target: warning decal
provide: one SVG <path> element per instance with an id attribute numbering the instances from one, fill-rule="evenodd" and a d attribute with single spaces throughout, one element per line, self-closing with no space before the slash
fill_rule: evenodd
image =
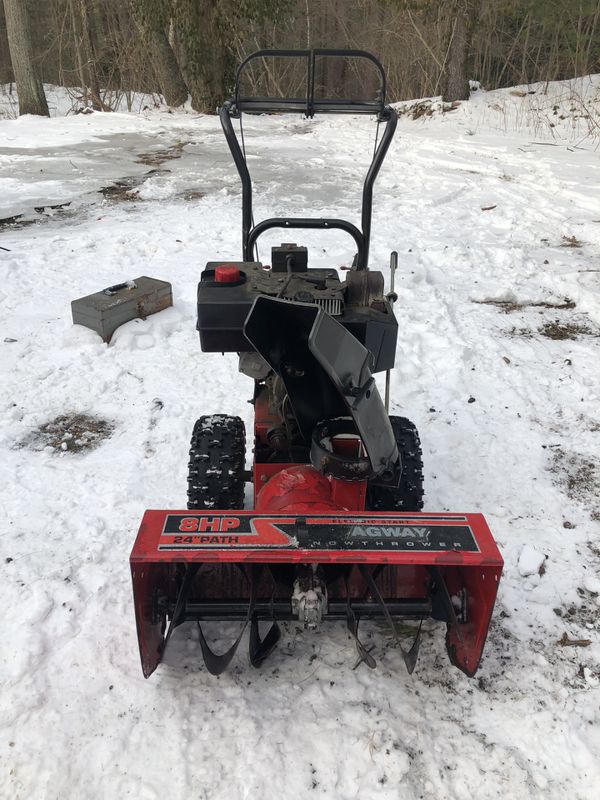
<path id="1" fill-rule="evenodd" d="M 166 516 L 158 550 L 250 550 L 255 548 L 309 550 L 360 550 L 442 552 L 447 551 L 480 552 L 475 537 L 464 517 L 416 517 L 412 519 L 408 516 L 383 518 L 364 515 L 332 516 L 297 516 L 216 514 L 191 512 L 187 514 L 170 514 Z"/>

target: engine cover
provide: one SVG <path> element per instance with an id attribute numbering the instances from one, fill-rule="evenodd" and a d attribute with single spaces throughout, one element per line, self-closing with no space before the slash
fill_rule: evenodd
<path id="1" fill-rule="evenodd" d="M 379 372 L 392 368 L 394 364 L 398 324 L 389 303 L 383 295 L 383 279 L 380 272 L 349 273 L 353 280 L 342 283 L 335 269 L 313 268 L 289 274 L 265 269 L 260 262 L 209 262 L 202 273 L 198 288 L 198 328 L 203 352 L 250 352 L 254 349 L 243 333 L 244 324 L 256 297 L 261 295 L 317 305 L 343 325 L 369 350 L 373 358 L 372 372 Z M 371 283 L 382 287 L 375 297 L 367 292 L 356 293 L 355 282 L 362 274 Z M 223 270 L 224 266 L 236 269 Z"/>

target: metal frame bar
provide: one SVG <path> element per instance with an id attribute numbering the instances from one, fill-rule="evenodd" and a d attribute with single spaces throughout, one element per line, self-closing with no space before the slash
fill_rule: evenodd
<path id="1" fill-rule="evenodd" d="M 340 229 L 352 236 L 357 244 L 357 258 L 354 266 L 358 270 L 368 269 L 374 184 L 394 135 L 397 123 L 397 114 L 385 103 L 386 81 L 383 67 L 376 57 L 366 51 L 358 50 L 317 49 L 313 50 L 260 50 L 247 57 L 240 65 L 236 73 L 234 95 L 232 99 L 224 103 L 220 111 L 220 121 L 242 184 L 242 228 L 243 260 L 253 262 L 253 249 L 259 236 L 267 230 L 278 227 L 285 228 Z M 364 113 L 377 115 L 378 120 L 387 123 L 374 155 L 363 184 L 361 215 L 361 230 L 351 223 L 341 219 L 323 218 L 270 218 L 252 226 L 252 182 L 243 153 L 231 122 L 232 118 L 240 118 L 243 111 L 258 111 L 281 110 L 314 116 L 315 111 L 322 113 Z M 330 99 L 315 101 L 314 94 L 315 60 L 319 57 L 346 57 L 365 58 L 376 66 L 380 77 L 379 100 L 371 104 L 349 100 L 338 100 Z M 299 98 L 287 99 L 240 97 L 240 81 L 243 71 L 249 62 L 265 57 L 294 57 L 307 59 L 307 91 L 305 102 Z"/>
<path id="2" fill-rule="evenodd" d="M 252 254 L 254 246 L 259 236 L 269 229 L 278 228 L 307 229 L 339 229 L 352 236 L 357 245 L 358 251 L 358 263 L 366 263 L 366 242 L 363 233 L 354 225 L 346 220 L 333 218 L 321 218 L 317 219 L 307 218 L 292 218 L 283 217 L 279 218 L 269 218 L 260 222 L 252 228 L 244 245 L 244 261 L 252 261 Z"/>
<path id="3" fill-rule="evenodd" d="M 324 113 L 337 113 L 341 112 L 375 114 L 382 113 L 385 108 L 386 78 L 382 64 L 372 53 L 358 49 L 338 49 L 317 48 L 310 50 L 293 50 L 281 49 L 256 51 L 245 58 L 238 67 L 235 77 L 233 101 L 239 111 L 252 111 L 281 110 L 280 106 L 303 106 L 289 109 L 313 117 L 315 110 Z M 379 76 L 379 98 L 375 101 L 355 101 L 348 99 L 327 98 L 315 101 L 314 87 L 317 58 L 334 58 L 336 57 L 362 58 L 374 64 Z M 307 79 L 306 98 L 279 98 L 246 96 L 240 95 L 240 84 L 243 73 L 249 63 L 268 57 L 306 59 Z"/>
<path id="4" fill-rule="evenodd" d="M 243 620 L 247 617 L 248 601 L 244 600 L 223 601 L 188 602 L 179 617 L 180 621 L 203 620 L 225 621 L 230 620 Z M 386 600 L 385 604 L 392 617 L 418 620 L 431 615 L 431 599 Z M 253 609 L 261 619 L 275 618 L 281 621 L 297 620 L 297 616 L 292 612 L 290 601 L 265 601 L 255 603 Z M 384 616 L 378 603 L 357 601 L 351 600 L 352 610 L 363 619 L 378 619 Z M 329 602 L 323 621 L 345 619 L 347 612 L 347 601 L 340 601 Z M 171 606 L 165 610 L 170 618 L 173 611 Z"/>

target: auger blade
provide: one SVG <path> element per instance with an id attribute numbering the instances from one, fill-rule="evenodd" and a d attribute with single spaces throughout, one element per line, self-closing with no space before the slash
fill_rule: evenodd
<path id="1" fill-rule="evenodd" d="M 374 668 L 375 659 L 358 637 L 358 619 L 384 618 L 398 642 L 409 674 L 415 669 L 420 643 L 420 626 L 409 650 L 401 641 L 396 621 L 434 619 L 447 622 L 446 644 L 451 662 L 470 677 L 478 669 L 503 565 L 503 561 L 482 515 L 368 512 L 327 512 L 306 515 L 214 510 L 210 511 L 146 511 L 131 555 L 134 601 L 142 666 L 146 678 L 157 667 L 175 627 L 185 621 L 238 620 L 244 623 L 239 636 L 228 650 L 220 656 L 211 650 L 200 627 L 200 644 L 208 670 L 217 675 L 231 662 L 246 628 L 250 623 L 250 662 L 258 666 L 274 648 L 281 633 L 276 621 L 299 620 L 291 601 L 298 570 L 312 564 L 323 585 L 322 623 L 344 619 L 358 651 L 359 662 Z M 258 628 L 258 620 L 271 620 L 273 625 L 262 640 Z"/>

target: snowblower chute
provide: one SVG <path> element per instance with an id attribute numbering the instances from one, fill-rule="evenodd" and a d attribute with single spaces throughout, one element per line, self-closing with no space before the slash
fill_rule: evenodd
<path id="1" fill-rule="evenodd" d="M 423 619 L 441 620 L 447 624 L 446 643 L 451 662 L 471 677 L 479 665 L 502 569 L 502 559 L 481 514 L 424 513 L 421 443 L 415 427 L 407 418 L 389 415 L 373 377 L 394 367 L 398 323 L 392 309 L 395 293 L 384 294 L 383 273 L 368 270 L 372 188 L 395 129 L 396 115 L 385 103 L 385 78 L 379 61 L 364 51 L 261 51 L 248 58 L 238 70 L 234 97 L 221 109 L 221 122 L 243 184 L 243 262 L 209 262 L 198 285 L 198 330 L 203 351 L 239 353 L 239 370 L 254 380 L 254 458 L 252 471 L 245 470 L 245 428 L 241 418 L 218 413 L 200 417 L 194 427 L 190 450 L 187 510 L 152 510 L 145 512 L 131 556 L 135 611 L 143 672 L 147 678 L 159 664 L 175 627 L 187 621 L 197 621 L 200 648 L 208 671 L 217 675 L 229 665 L 248 626 L 250 662 L 258 667 L 280 639 L 279 623 L 294 620 L 306 629 L 315 629 L 329 621 L 344 620 L 361 662 L 373 668 L 376 660 L 359 636 L 359 620 L 379 618 L 388 623 L 409 672 L 415 668 Z M 271 111 L 372 113 L 386 125 L 364 182 L 361 230 L 344 220 L 277 217 L 252 225 L 251 179 L 231 122 L 243 112 Z M 271 228 L 338 228 L 352 235 L 358 247 L 353 266 L 342 283 L 335 268 L 308 268 L 306 249 L 289 243 L 272 249 L 272 267 L 265 268 L 253 255 L 259 234 Z M 244 72 L 267 59 L 300 59 L 307 69 L 307 97 L 286 99 L 242 94 Z M 320 83 L 321 63 L 333 58 L 364 60 L 374 69 L 372 94 L 359 101 L 331 98 Z M 240 621 L 239 633 L 226 651 L 217 654 L 207 641 L 207 621 Z M 414 620 L 414 636 L 407 643 L 396 622 Z M 246 481 L 254 484 L 253 510 L 243 510 Z M 266 633 L 259 631 L 259 622 L 269 623 Z"/>

